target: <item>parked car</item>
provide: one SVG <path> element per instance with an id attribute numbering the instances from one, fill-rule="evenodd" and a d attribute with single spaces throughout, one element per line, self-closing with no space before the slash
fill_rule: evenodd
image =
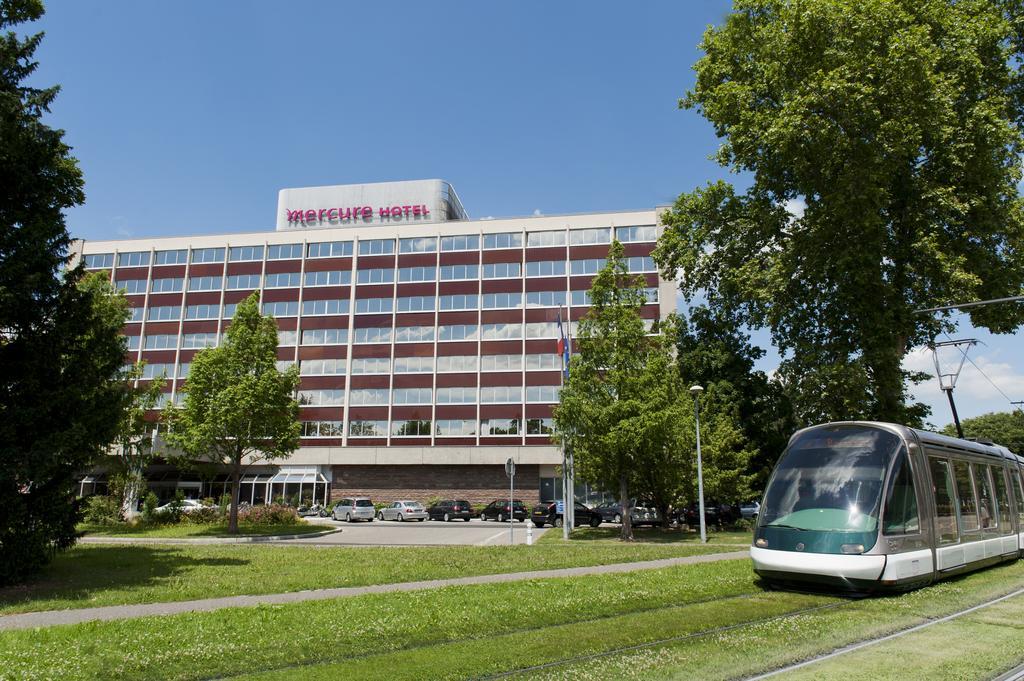
<path id="1" fill-rule="evenodd" d="M 661 515 L 653 505 L 644 502 L 634 503 L 630 510 L 631 521 L 634 526 L 651 525 L 660 525 L 662 521 Z M 592 509 L 600 514 L 603 522 L 622 523 L 622 514 L 621 505 L 615 502 L 605 502 Z"/>
<path id="2" fill-rule="evenodd" d="M 481 520 L 495 519 L 499 522 L 503 522 L 511 516 L 520 522 L 524 522 L 530 514 L 522 501 L 514 498 L 511 515 L 508 500 L 497 500 L 493 501 L 480 511 L 480 516 Z"/>
<path id="3" fill-rule="evenodd" d="M 402 500 L 394 502 L 388 506 L 383 508 L 378 511 L 378 519 L 382 521 L 389 520 L 403 522 L 407 520 L 416 520 L 421 522 L 428 518 L 427 511 L 420 502 L 411 500 Z"/>
<path id="4" fill-rule="evenodd" d="M 705 503 L 705 526 L 720 526 L 732 524 L 740 517 L 740 507 L 711 501 Z M 699 511 L 697 502 L 681 510 L 674 519 L 678 522 L 684 522 L 692 527 L 699 525 Z"/>
<path id="5" fill-rule="evenodd" d="M 538 528 L 548 525 L 563 527 L 563 514 L 558 511 L 558 502 L 542 503 L 534 507 L 531 514 L 532 521 Z M 595 528 L 599 526 L 602 521 L 600 513 L 587 507 L 581 503 L 576 502 L 574 508 L 575 521 L 574 526 L 587 525 Z"/>
<path id="6" fill-rule="evenodd" d="M 300 505 L 296 510 L 298 517 L 326 517 L 328 514 L 328 509 L 318 503 L 311 505 Z"/>
<path id="7" fill-rule="evenodd" d="M 740 513 L 743 518 L 752 519 L 756 519 L 759 514 L 760 506 L 759 502 L 754 501 L 741 504 L 740 507 Z"/>
<path id="8" fill-rule="evenodd" d="M 343 498 L 335 505 L 332 511 L 332 517 L 335 521 L 344 519 L 347 522 L 352 522 L 356 520 L 366 520 L 371 523 L 374 519 L 375 515 L 374 505 L 370 498 L 364 497 L 354 497 L 352 498 Z"/>
<path id="9" fill-rule="evenodd" d="M 193 499 L 183 499 L 178 506 L 182 513 L 187 513 L 204 508 L 203 504 L 197 500 Z M 173 508 L 178 502 L 173 501 L 166 504 L 159 506 L 154 509 L 154 513 L 164 513 L 171 512 Z"/>
<path id="10" fill-rule="evenodd" d="M 469 502 L 465 500 L 443 500 L 432 506 L 427 509 L 428 517 L 433 520 L 442 520 L 446 522 L 457 519 L 461 519 L 467 522 L 471 519 L 473 512 L 472 508 Z"/>

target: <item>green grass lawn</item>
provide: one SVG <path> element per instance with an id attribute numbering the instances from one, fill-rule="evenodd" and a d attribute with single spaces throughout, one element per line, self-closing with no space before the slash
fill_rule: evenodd
<path id="1" fill-rule="evenodd" d="M 82 545 L 62 554 L 33 581 L 17 587 L 0 589 L 0 614 L 56 609 L 197 599 L 232 595 L 273 593 L 322 588 L 391 583 L 464 576 L 629 562 L 719 552 L 722 548 L 695 545 L 623 544 L 617 542 L 572 543 L 568 545 L 405 547 L 337 547 L 238 545 L 168 546 Z"/>
<path id="2" fill-rule="evenodd" d="M 675 528 L 645 527 L 634 528 L 634 538 L 636 543 L 651 544 L 700 544 L 699 532 Z M 619 542 L 620 528 L 616 526 L 595 528 L 585 527 L 575 528 L 570 537 L 570 542 L 592 543 Z M 727 544 L 739 547 L 751 545 L 752 539 L 752 531 L 742 531 L 727 530 L 723 531 L 709 531 L 707 535 L 709 544 Z M 562 528 L 551 528 L 539 538 L 538 543 L 563 543 Z"/>
<path id="3" fill-rule="evenodd" d="M 221 677 L 276 679 L 336 678 L 385 679 L 457 679 L 497 674 L 549 663 L 557 666 L 525 675 L 530 678 L 591 679 L 735 678 L 766 671 L 849 643 L 910 626 L 1024 586 L 1024 562 L 999 567 L 899 596 L 858 600 L 760 590 L 745 559 L 624 574 L 459 587 L 284 605 L 0 633 L 0 678 L 187 679 Z M 1008 603 L 1005 612 L 985 611 L 1009 624 L 1000 638 L 1001 669 L 1020 654 L 1020 640 L 1010 629 L 1020 630 L 1019 606 Z M 870 678 L 917 679 L 943 667 L 907 665 L 906 647 L 899 665 L 875 669 Z M 618 648 L 672 637 L 683 640 L 623 653 L 603 654 Z M 935 652 L 952 659 L 962 654 L 959 643 Z M 566 666 L 557 663 L 578 655 L 600 655 Z M 785 616 L 814 606 L 835 606 L 789 617 Z"/>
<path id="4" fill-rule="evenodd" d="M 229 537 L 226 524 L 212 524 L 208 525 L 192 524 L 160 525 L 153 526 L 121 524 L 114 525 L 97 525 L 81 524 L 76 528 L 90 537 L 112 536 L 125 537 L 186 538 L 193 537 Z M 239 524 L 239 535 L 252 536 L 259 536 L 305 534 L 324 531 L 332 528 L 324 525 L 316 525 L 302 521 L 297 525 L 253 525 Z"/>

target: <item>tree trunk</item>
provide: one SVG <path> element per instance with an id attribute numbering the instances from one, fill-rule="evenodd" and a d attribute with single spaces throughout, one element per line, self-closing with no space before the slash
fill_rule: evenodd
<path id="1" fill-rule="evenodd" d="M 240 489 L 240 477 L 241 465 L 240 461 L 236 461 L 232 468 L 232 485 L 231 502 L 229 514 L 228 534 L 238 534 L 238 512 Z"/>
<path id="2" fill-rule="evenodd" d="M 629 492 L 627 479 L 624 474 L 620 476 L 619 494 L 622 519 L 621 526 L 621 535 L 620 539 L 623 541 L 633 541 L 633 532 L 629 502 Z"/>
<path id="3" fill-rule="evenodd" d="M 121 512 L 125 520 L 131 520 L 138 515 L 137 509 L 139 494 L 143 484 L 143 473 L 140 467 L 132 466 L 126 471 L 125 478 L 125 484 L 122 496 Z"/>

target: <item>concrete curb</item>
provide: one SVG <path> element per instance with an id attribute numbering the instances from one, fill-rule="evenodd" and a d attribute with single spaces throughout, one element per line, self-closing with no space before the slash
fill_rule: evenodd
<path id="1" fill-rule="evenodd" d="M 88 544 L 165 544 L 190 545 L 233 544 L 276 542 L 307 538 L 318 538 L 342 532 L 342 528 L 332 528 L 326 531 L 286 535 L 251 535 L 232 537 L 182 537 L 178 538 L 101 536 L 86 536 L 79 539 L 79 543 Z"/>
<path id="2" fill-rule="evenodd" d="M 370 594 L 417 591 L 444 587 L 501 583 L 602 574 L 615 574 L 745 558 L 749 556 L 749 551 L 743 551 L 672 558 L 630 563 L 624 563 L 512 573 L 504 573 L 456 578 L 352 587 L 342 587 L 273 594 L 233 596 L 198 600 L 46 611 L 0 616 L 0 631 L 83 623 L 82 622 L 133 619 L 141 617 L 212 611 L 224 608 L 283 604 L 344 598 Z"/>

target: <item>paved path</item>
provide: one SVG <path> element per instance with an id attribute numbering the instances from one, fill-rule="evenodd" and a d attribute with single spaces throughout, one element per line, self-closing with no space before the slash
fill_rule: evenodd
<path id="1" fill-rule="evenodd" d="M 748 550 L 732 552 L 628 563 L 489 575 L 356 587 L 333 588 L 275 594 L 238 596 L 174 602 L 49 611 L 11 615 L 0 617 L 0 630 L 10 630 L 98 621 L 131 619 L 148 616 L 210 611 L 232 607 L 248 607 L 264 604 L 282 604 L 349 597 L 367 594 L 415 591 L 450 586 L 500 583 L 597 574 L 613 574 L 743 558 L 749 555 Z"/>

